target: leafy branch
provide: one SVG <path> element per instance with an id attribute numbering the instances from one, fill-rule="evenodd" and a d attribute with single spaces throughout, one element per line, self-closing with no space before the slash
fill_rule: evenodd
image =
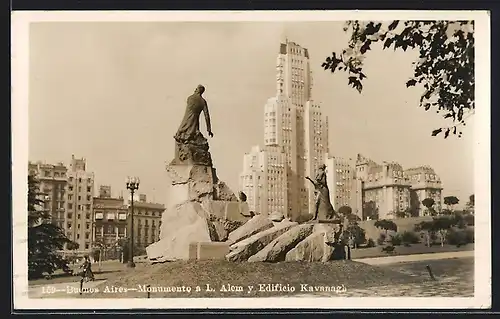
<path id="1" fill-rule="evenodd" d="M 331 56 L 327 57 L 322 65 L 325 70 L 336 71 L 343 71 L 348 73 L 348 85 L 354 88 L 361 94 L 363 87 L 362 81 L 367 77 L 363 72 L 363 62 L 366 54 L 374 44 L 380 44 L 385 49 L 389 49 L 406 51 L 410 49 L 419 51 L 419 59 L 413 63 L 415 73 L 406 83 L 407 88 L 419 85 L 425 89 L 420 99 L 420 106 L 427 110 L 436 109 L 444 118 L 453 121 L 452 126 L 433 130 L 432 137 L 444 132 L 445 139 L 452 133 L 461 137 L 460 127 L 465 126 L 465 114 L 474 114 L 475 105 L 474 90 L 475 85 L 474 70 L 474 38 L 473 33 L 474 25 L 473 21 L 403 21 L 395 20 L 389 23 L 377 22 L 370 22 L 364 23 L 357 21 L 347 21 L 344 31 L 352 33 L 347 48 L 340 54 L 333 52 Z"/>

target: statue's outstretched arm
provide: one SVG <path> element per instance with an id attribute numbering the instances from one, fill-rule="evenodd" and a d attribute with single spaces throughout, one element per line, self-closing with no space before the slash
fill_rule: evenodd
<path id="1" fill-rule="evenodd" d="M 211 125 L 210 116 L 207 103 L 205 101 L 204 105 L 203 110 L 206 122 L 207 131 L 210 133 L 212 132 Z"/>

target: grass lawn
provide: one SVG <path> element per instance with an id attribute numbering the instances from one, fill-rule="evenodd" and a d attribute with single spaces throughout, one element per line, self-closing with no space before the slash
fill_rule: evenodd
<path id="1" fill-rule="evenodd" d="M 315 262 L 292 262 L 266 263 L 230 262 L 222 260 L 207 260 L 205 261 L 179 261 L 152 265 L 145 263 L 138 263 L 136 269 L 127 269 L 97 287 L 100 292 L 82 295 L 88 298 L 146 298 L 148 293 L 139 291 L 129 291 L 122 293 L 105 293 L 105 288 L 138 288 L 138 285 L 149 285 L 153 287 L 191 287 L 191 292 L 152 292 L 150 298 L 194 297 L 268 297 L 308 293 L 301 290 L 301 284 L 306 284 L 312 286 L 337 286 L 344 285 L 347 290 L 352 289 L 386 285 L 420 282 L 429 280 L 428 276 L 414 277 L 386 268 L 376 267 L 353 261 L 334 261 L 325 263 Z M 271 291 L 259 291 L 259 284 L 280 284 L 295 288 L 295 292 Z M 244 291 L 220 291 L 223 286 L 227 288 L 229 285 L 242 287 Z M 207 283 L 215 291 L 206 291 Z M 252 291 L 247 290 L 249 285 L 254 286 Z M 196 286 L 200 286 L 201 291 L 196 292 Z"/>
<path id="2" fill-rule="evenodd" d="M 409 248 L 402 245 L 395 247 L 395 252 L 389 256 L 402 255 L 409 255 L 430 253 L 451 252 L 466 251 L 470 251 L 474 250 L 474 244 L 468 244 L 463 246 L 457 247 L 454 245 L 445 245 L 442 247 L 439 245 L 434 245 L 430 247 L 425 246 L 422 242 L 418 244 L 412 244 Z M 366 248 L 351 249 L 351 259 L 359 259 L 366 258 L 383 257 L 390 255 L 381 251 L 381 245 L 376 247 Z"/>
<path id="3" fill-rule="evenodd" d="M 404 262 L 378 266 L 384 268 L 388 268 L 403 273 L 420 276 L 429 276 L 426 268 L 427 264 L 431 267 L 433 275 L 438 279 L 451 278 L 459 278 L 460 281 L 473 286 L 474 280 L 474 257 L 464 257 L 462 258 L 453 258 L 438 260 L 420 261 Z"/>

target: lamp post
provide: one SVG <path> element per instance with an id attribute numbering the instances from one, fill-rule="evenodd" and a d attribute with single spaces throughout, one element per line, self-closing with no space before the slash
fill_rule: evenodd
<path id="1" fill-rule="evenodd" d="M 131 195 L 131 203 L 130 208 L 131 206 L 130 219 L 130 231 L 129 252 L 129 256 L 127 266 L 131 268 L 135 267 L 135 264 L 133 260 L 134 256 L 134 218 L 133 220 L 134 214 L 134 194 L 137 189 L 138 191 L 140 180 L 136 177 L 131 177 L 133 178 L 128 177 L 126 182 L 126 186 L 129 191 L 130 191 Z"/>

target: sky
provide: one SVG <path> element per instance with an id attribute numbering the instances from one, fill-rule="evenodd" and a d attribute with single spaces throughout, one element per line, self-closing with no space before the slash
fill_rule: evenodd
<path id="1" fill-rule="evenodd" d="M 268 98 L 275 96 L 276 61 L 280 43 L 286 38 L 308 49 L 314 78 L 313 99 L 321 105 L 323 113 L 329 117 L 329 143 L 331 155 L 354 158 L 358 152 L 378 162 L 395 161 L 407 168 L 423 165 L 431 165 L 443 181 L 443 196 L 454 195 L 464 204 L 474 191 L 473 155 L 474 135 L 474 118 L 470 119 L 463 131 L 463 137 L 431 137 L 431 130 L 451 124 L 434 111 L 426 111 L 418 105 L 421 88 L 406 88 L 405 83 L 411 76 L 415 52 L 394 52 L 375 47 L 366 54 L 364 72 L 367 76 L 362 93 L 348 87 L 346 74 L 323 71 L 321 64 L 327 56 L 346 47 L 348 37 L 341 22 L 36 22 L 30 26 L 29 137 L 29 160 L 50 163 L 62 162 L 69 164 L 72 155 L 87 158 L 87 170 L 95 172 L 96 185 L 111 185 L 113 195 L 126 194 L 125 181 L 127 176 L 137 176 L 141 178 L 140 193 L 147 194 L 148 200 L 163 203 L 168 185 L 165 166 L 174 156 L 174 135 L 183 117 L 186 99 L 200 83 L 206 87 L 205 97 L 209 106 L 214 137 L 209 140 L 212 157 L 219 177 L 236 192 L 238 188 L 238 176 L 242 170 L 243 156 L 254 145 L 263 145 L 264 106 Z M 201 128 L 206 137 L 205 123 L 201 117 Z"/>

